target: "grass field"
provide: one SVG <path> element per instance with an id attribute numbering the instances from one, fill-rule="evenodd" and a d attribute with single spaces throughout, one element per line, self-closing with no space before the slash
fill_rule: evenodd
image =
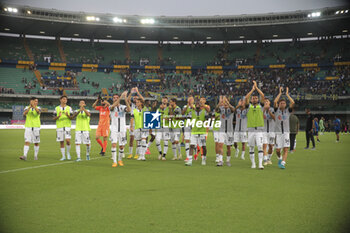
<path id="1" fill-rule="evenodd" d="M 334 133 L 322 135 L 315 151 L 304 151 L 305 142 L 304 134 L 298 135 L 297 151 L 288 158 L 286 170 L 282 170 L 277 167 L 277 161 L 274 155 L 273 165 L 262 170 L 250 168 L 249 154 L 246 152 L 246 161 L 232 158 L 232 167 L 216 167 L 213 138 L 208 136 L 208 159 L 207 166 L 201 166 L 197 160 L 192 167 L 185 167 L 183 161 L 158 161 L 156 147 L 152 144 L 150 160 L 146 161 L 125 160 L 125 167 L 112 168 L 109 149 L 106 157 L 100 157 L 98 153 L 100 149 L 94 140 L 92 147 L 92 160 L 80 162 L 60 162 L 60 153 L 54 130 L 42 130 L 39 161 L 33 161 L 33 147 L 31 146 L 28 161 L 21 161 L 17 158 L 23 153 L 23 138 L 24 130 L 0 130 L 0 232 L 61 232 L 232 232 L 349 232 L 350 157 L 349 149 L 350 135 L 341 136 L 341 142 L 336 145 Z M 75 148 L 73 144 L 71 151 L 72 157 L 75 158 Z M 172 157 L 171 148 L 168 153 L 168 158 Z M 85 148 L 81 153 L 85 159 Z"/>

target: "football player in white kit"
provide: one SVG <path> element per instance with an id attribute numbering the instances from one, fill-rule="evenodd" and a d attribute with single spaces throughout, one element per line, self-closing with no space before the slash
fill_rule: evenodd
<path id="1" fill-rule="evenodd" d="M 110 138 L 112 144 L 111 148 L 113 163 L 112 167 L 124 166 L 122 159 L 124 154 L 124 147 L 127 143 L 126 128 L 126 113 L 131 111 L 129 103 L 126 99 L 127 91 L 124 91 L 120 97 L 117 93 L 113 95 L 113 103 L 110 107 L 110 113 L 111 123 L 110 127 L 111 131 Z M 121 98 L 125 100 L 126 105 L 121 105 L 120 102 Z M 118 164 L 117 161 L 117 143 L 119 144 Z"/>
<path id="2" fill-rule="evenodd" d="M 290 133 L 290 129 L 289 118 L 294 106 L 294 100 L 290 96 L 288 86 L 286 89 L 286 95 L 289 101 L 289 108 L 287 108 L 287 104 L 285 99 L 280 99 L 283 89 L 284 88 L 280 87 L 279 93 L 274 101 L 275 111 L 275 115 L 276 123 L 275 121 L 276 143 L 276 152 L 278 159 L 278 165 L 281 169 L 285 169 L 286 160 L 288 155 L 288 151 L 290 146 L 290 139 L 289 137 Z M 281 150 L 283 147 L 283 155 L 281 158 Z"/>
<path id="3" fill-rule="evenodd" d="M 270 106 L 270 100 L 266 98 L 265 97 L 264 103 L 264 107 L 263 111 L 264 115 L 264 122 L 263 143 L 264 162 L 264 166 L 265 165 L 273 164 L 272 163 L 271 159 L 274 147 L 275 141 L 275 121 L 274 108 Z"/>
<path id="4" fill-rule="evenodd" d="M 255 159 L 255 145 L 258 149 L 258 153 L 259 169 L 264 169 L 262 162 L 263 162 L 263 134 L 264 124 L 263 113 L 264 95 L 260 89 L 258 88 L 257 83 L 253 81 L 254 84 L 251 91 L 247 94 L 245 98 L 247 113 L 248 142 L 250 157 L 252 164 L 251 168 L 256 168 Z M 255 90 L 259 93 L 260 97 L 260 104 L 259 102 L 259 98 L 257 94 L 252 94 Z M 252 95 L 251 102 L 249 105 L 249 100 Z"/>
<path id="5" fill-rule="evenodd" d="M 238 158 L 239 152 L 238 143 L 241 142 L 242 144 L 241 151 L 242 149 L 241 158 L 243 160 L 245 160 L 245 152 L 246 144 L 248 140 L 247 135 L 247 110 L 245 107 L 245 103 L 246 102 L 241 99 L 240 99 L 237 106 L 235 111 L 236 113 L 236 121 L 234 135 L 234 146 L 236 150 L 235 157 Z"/>
<path id="6" fill-rule="evenodd" d="M 233 121 L 235 108 L 230 104 L 228 99 L 224 96 L 220 96 L 219 104 L 218 105 L 220 113 L 221 126 L 219 130 L 219 139 L 218 147 L 219 157 L 218 161 L 217 166 L 223 166 L 223 145 L 225 144 L 227 147 L 227 157 L 226 162 L 227 166 L 231 166 L 230 160 L 231 158 L 231 146 L 233 145 L 234 141 Z"/>

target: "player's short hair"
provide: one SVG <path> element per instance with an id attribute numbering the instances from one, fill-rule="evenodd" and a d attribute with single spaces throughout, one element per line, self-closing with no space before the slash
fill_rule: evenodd
<path id="1" fill-rule="evenodd" d="M 30 100 L 35 100 L 39 98 L 33 96 L 33 97 L 30 98 Z"/>
<path id="2" fill-rule="evenodd" d="M 162 99 L 168 99 L 168 97 L 167 96 L 163 96 Z"/>
<path id="3" fill-rule="evenodd" d="M 78 102 L 84 101 L 85 104 L 85 100 L 81 99 L 83 100 L 81 100 Z"/>
<path id="4" fill-rule="evenodd" d="M 60 100 L 64 98 L 68 98 L 67 99 L 69 98 L 65 95 L 62 95 L 60 98 Z"/>
<path id="5" fill-rule="evenodd" d="M 171 101 L 177 103 L 177 102 L 176 98 L 172 98 Z"/>
<path id="6" fill-rule="evenodd" d="M 280 99 L 279 99 L 278 103 L 282 102 L 286 102 L 286 99 L 282 98 Z"/>
<path id="7" fill-rule="evenodd" d="M 118 96 L 121 96 L 117 93 L 116 93 L 111 96 L 113 97 L 117 95 Z"/>
<path id="8" fill-rule="evenodd" d="M 144 104 L 144 100 L 141 98 L 137 98 L 135 101 L 137 100 L 141 102 L 143 104 Z"/>

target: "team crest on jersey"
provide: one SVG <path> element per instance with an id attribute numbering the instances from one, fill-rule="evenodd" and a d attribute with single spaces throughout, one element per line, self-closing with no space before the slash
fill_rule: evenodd
<path id="1" fill-rule="evenodd" d="M 148 129 L 160 129 L 161 123 L 161 115 L 157 109 L 157 112 L 153 112 L 145 111 L 143 117 L 143 128 Z"/>

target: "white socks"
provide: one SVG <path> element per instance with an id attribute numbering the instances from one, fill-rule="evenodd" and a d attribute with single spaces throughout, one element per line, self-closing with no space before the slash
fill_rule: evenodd
<path id="1" fill-rule="evenodd" d="M 242 151 L 241 158 L 241 159 L 245 159 L 245 151 L 246 150 Z"/>
<path id="2" fill-rule="evenodd" d="M 119 153 L 118 158 L 119 161 L 123 161 L 122 160 L 124 153 L 124 149 L 119 149 Z"/>
<path id="3" fill-rule="evenodd" d="M 117 156 L 116 148 L 111 147 L 113 148 L 111 150 L 113 162 L 116 163 L 117 161 L 117 159 L 116 154 Z"/>
<path id="4" fill-rule="evenodd" d="M 162 148 L 160 142 L 161 141 L 156 141 L 156 146 L 160 155 L 162 155 Z"/>
<path id="5" fill-rule="evenodd" d="M 133 146 L 129 146 L 129 154 L 133 154 Z"/>
<path id="6" fill-rule="evenodd" d="M 174 157 L 175 158 L 177 158 L 177 145 L 176 144 L 172 144 L 172 149 Z"/>
<path id="7" fill-rule="evenodd" d="M 28 157 L 27 156 L 29 150 L 29 146 L 25 145 L 24 146 L 24 155 L 23 153 L 24 157 Z"/>
<path id="8" fill-rule="evenodd" d="M 227 156 L 227 160 L 225 161 L 230 162 L 231 156 Z"/>
<path id="9" fill-rule="evenodd" d="M 71 145 L 66 145 L 67 153 L 67 159 L 70 160 L 71 159 L 70 152 Z"/>
<path id="10" fill-rule="evenodd" d="M 181 144 L 179 143 L 175 145 L 177 145 L 178 155 L 180 159 L 181 156 Z"/>
<path id="11" fill-rule="evenodd" d="M 255 167 L 255 153 L 254 155 L 255 151 L 254 153 L 254 147 L 250 147 L 249 150 L 250 155 L 250 159 L 252 163 L 252 167 L 254 165 Z"/>
<path id="12" fill-rule="evenodd" d="M 163 155 L 164 157 L 167 153 L 168 149 L 168 142 L 166 139 L 164 142 L 164 148 Z"/>
<path id="13" fill-rule="evenodd" d="M 34 146 L 34 157 L 37 158 L 38 157 L 39 147 L 40 146 Z"/>
<path id="14" fill-rule="evenodd" d="M 86 155 L 89 156 L 90 154 L 91 147 L 92 146 L 88 145 L 86 147 Z"/>
<path id="15" fill-rule="evenodd" d="M 65 155 L 65 148 L 60 148 L 63 160 L 64 159 L 66 158 Z"/>
<path id="16" fill-rule="evenodd" d="M 141 143 L 140 150 L 140 154 L 142 159 L 146 158 L 145 157 L 146 147 L 146 139 L 142 139 L 140 145 Z"/>
<path id="17" fill-rule="evenodd" d="M 80 149 L 80 145 L 76 145 L 76 150 L 77 158 L 80 159 L 80 151 L 81 153 Z"/>
<path id="18" fill-rule="evenodd" d="M 189 143 L 185 143 L 186 156 L 188 159 L 189 155 L 190 145 Z"/>

